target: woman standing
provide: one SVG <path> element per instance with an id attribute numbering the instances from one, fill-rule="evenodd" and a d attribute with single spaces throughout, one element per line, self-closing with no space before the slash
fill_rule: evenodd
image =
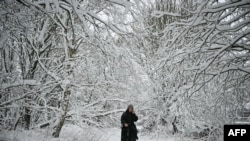
<path id="1" fill-rule="evenodd" d="M 138 118 L 135 113 L 134 110 L 133 105 L 130 104 L 125 112 L 122 114 L 121 119 L 122 128 L 121 137 L 121 141 L 136 141 L 138 138 L 137 133 L 137 129 L 135 124 L 133 123 L 135 122 L 139 119 Z"/>

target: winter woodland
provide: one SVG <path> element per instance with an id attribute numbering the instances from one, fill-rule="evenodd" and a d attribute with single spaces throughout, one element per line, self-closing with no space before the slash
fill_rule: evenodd
<path id="1" fill-rule="evenodd" d="M 0 0 L 0 140 L 58 140 L 113 141 L 120 140 L 120 116 L 126 109 L 128 104 L 132 103 L 138 116 L 139 140 L 155 140 L 174 141 L 185 140 L 210 141 L 223 140 L 223 124 L 250 123 L 250 0 L 244 0 Z"/>

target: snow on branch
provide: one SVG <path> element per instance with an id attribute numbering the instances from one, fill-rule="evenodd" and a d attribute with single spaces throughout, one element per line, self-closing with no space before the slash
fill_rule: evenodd
<path id="1" fill-rule="evenodd" d="M 118 34 L 124 34 L 119 28 L 112 24 L 106 22 L 100 18 L 99 19 L 98 15 L 95 14 L 89 11 L 90 12 L 87 12 L 88 15 L 102 23 L 114 32 Z"/>
<path id="2" fill-rule="evenodd" d="M 248 0 L 242 0 L 235 2 L 231 1 L 224 3 L 219 4 L 215 6 L 210 6 L 206 9 L 202 11 L 205 13 L 207 12 L 210 13 L 214 13 L 218 12 L 223 11 L 226 9 L 233 8 L 231 7 L 236 7 L 245 6 L 250 4 L 250 1 Z"/>
<path id="3" fill-rule="evenodd" d="M 5 83 L 1 84 L 1 89 L 5 89 L 8 88 L 21 86 L 26 85 L 32 85 L 30 86 L 40 85 L 40 83 L 39 83 L 35 80 L 22 80 L 17 82 L 11 83 Z"/>
<path id="4" fill-rule="evenodd" d="M 177 13 L 173 13 L 162 11 L 153 11 L 151 15 L 151 16 L 159 18 L 166 15 L 168 16 L 181 17 L 181 15 Z"/>
<path id="5" fill-rule="evenodd" d="M 215 60 L 220 54 L 226 50 L 231 47 L 240 40 L 247 35 L 248 35 L 250 34 L 250 30 L 248 30 L 243 33 L 245 34 L 242 34 L 236 37 L 235 38 L 232 42 L 233 43 L 231 43 L 226 46 L 225 46 L 219 50 L 218 51 L 217 53 L 216 53 L 212 56 L 207 59 L 207 63 L 203 64 L 203 68 L 202 66 L 200 72 L 205 71 Z"/>
<path id="6" fill-rule="evenodd" d="M 37 3 L 30 2 L 25 0 L 17 0 L 18 2 L 28 7 L 34 8 L 35 11 L 39 11 L 46 14 L 49 18 L 50 16 L 50 19 L 52 19 L 54 23 L 55 23 L 60 26 L 64 29 L 65 29 L 65 26 L 57 22 L 57 20 L 53 18 L 53 17 L 50 13 L 50 12 L 46 10 Z"/>
<path id="7" fill-rule="evenodd" d="M 124 112 L 126 110 L 124 109 L 115 109 L 117 110 L 109 111 L 101 113 L 92 114 L 91 116 L 91 114 L 87 116 L 94 117 L 100 117 L 105 116 L 116 113 Z"/>
<path id="8" fill-rule="evenodd" d="M 32 92 L 28 92 L 30 93 L 27 93 L 17 98 L 9 100 L 9 101 L 4 102 L 0 104 L 0 107 L 4 107 L 3 106 L 11 103 L 25 98 L 27 96 L 31 94 L 32 94 Z"/>
<path id="9" fill-rule="evenodd" d="M 130 2 L 126 0 L 106 0 L 110 2 L 124 7 L 127 8 L 132 4 L 128 3 Z"/>

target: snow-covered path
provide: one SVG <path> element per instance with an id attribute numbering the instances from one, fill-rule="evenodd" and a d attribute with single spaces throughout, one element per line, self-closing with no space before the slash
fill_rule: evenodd
<path id="1" fill-rule="evenodd" d="M 107 141 L 120 141 L 121 137 L 120 138 L 121 133 L 120 129 L 116 128 L 111 128 L 107 130 Z M 165 140 L 161 139 L 153 139 L 148 136 L 139 134 L 139 140 L 142 141 L 171 141 L 173 140 L 169 140 L 163 139 Z"/>
<path id="2" fill-rule="evenodd" d="M 48 130 L 35 130 L 37 131 L 28 130 L 30 131 L 24 130 L 8 131 L 4 130 L 0 131 L 0 141 L 34 141 L 32 140 L 39 141 L 120 141 L 121 130 L 118 128 L 95 129 L 91 129 L 85 130 L 80 128 L 76 126 L 65 126 L 67 127 L 63 129 L 61 134 L 59 138 L 54 138 L 49 134 L 52 133 Z M 193 139 L 181 137 L 180 135 L 172 136 L 173 135 L 165 136 L 158 136 L 155 134 L 150 134 L 152 133 L 144 134 L 146 133 L 140 134 L 139 132 L 138 138 L 139 136 L 139 141 L 193 141 Z M 200 140 L 196 140 L 194 141 L 198 141 Z"/>
<path id="3" fill-rule="evenodd" d="M 162 137 L 164 136 L 154 137 L 153 135 L 147 134 L 139 134 L 139 141 L 193 141 L 193 139 L 186 138 L 175 136 L 170 135 L 169 137 Z M 107 129 L 107 141 L 120 141 L 120 136 L 121 132 L 120 129 L 116 128 L 109 128 L 111 129 Z"/>
<path id="4" fill-rule="evenodd" d="M 107 141 L 120 141 L 121 137 L 120 136 L 120 130 L 113 128 L 111 129 L 109 129 L 107 133 Z"/>

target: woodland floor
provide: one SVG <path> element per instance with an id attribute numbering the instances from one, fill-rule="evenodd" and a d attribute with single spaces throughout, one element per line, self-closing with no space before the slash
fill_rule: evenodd
<path id="1" fill-rule="evenodd" d="M 69 125 L 64 127 L 61 133 L 60 138 L 55 138 L 51 137 L 51 131 L 49 130 L 44 129 L 40 130 L 20 130 L 12 131 L 0 130 L 0 141 L 120 141 L 120 132 L 121 132 L 119 128 L 93 129 L 87 128 L 89 129 L 83 129 L 76 126 Z M 193 141 L 193 139 L 182 137 L 179 135 L 174 135 L 165 136 L 154 133 L 139 133 L 139 141 Z"/>

